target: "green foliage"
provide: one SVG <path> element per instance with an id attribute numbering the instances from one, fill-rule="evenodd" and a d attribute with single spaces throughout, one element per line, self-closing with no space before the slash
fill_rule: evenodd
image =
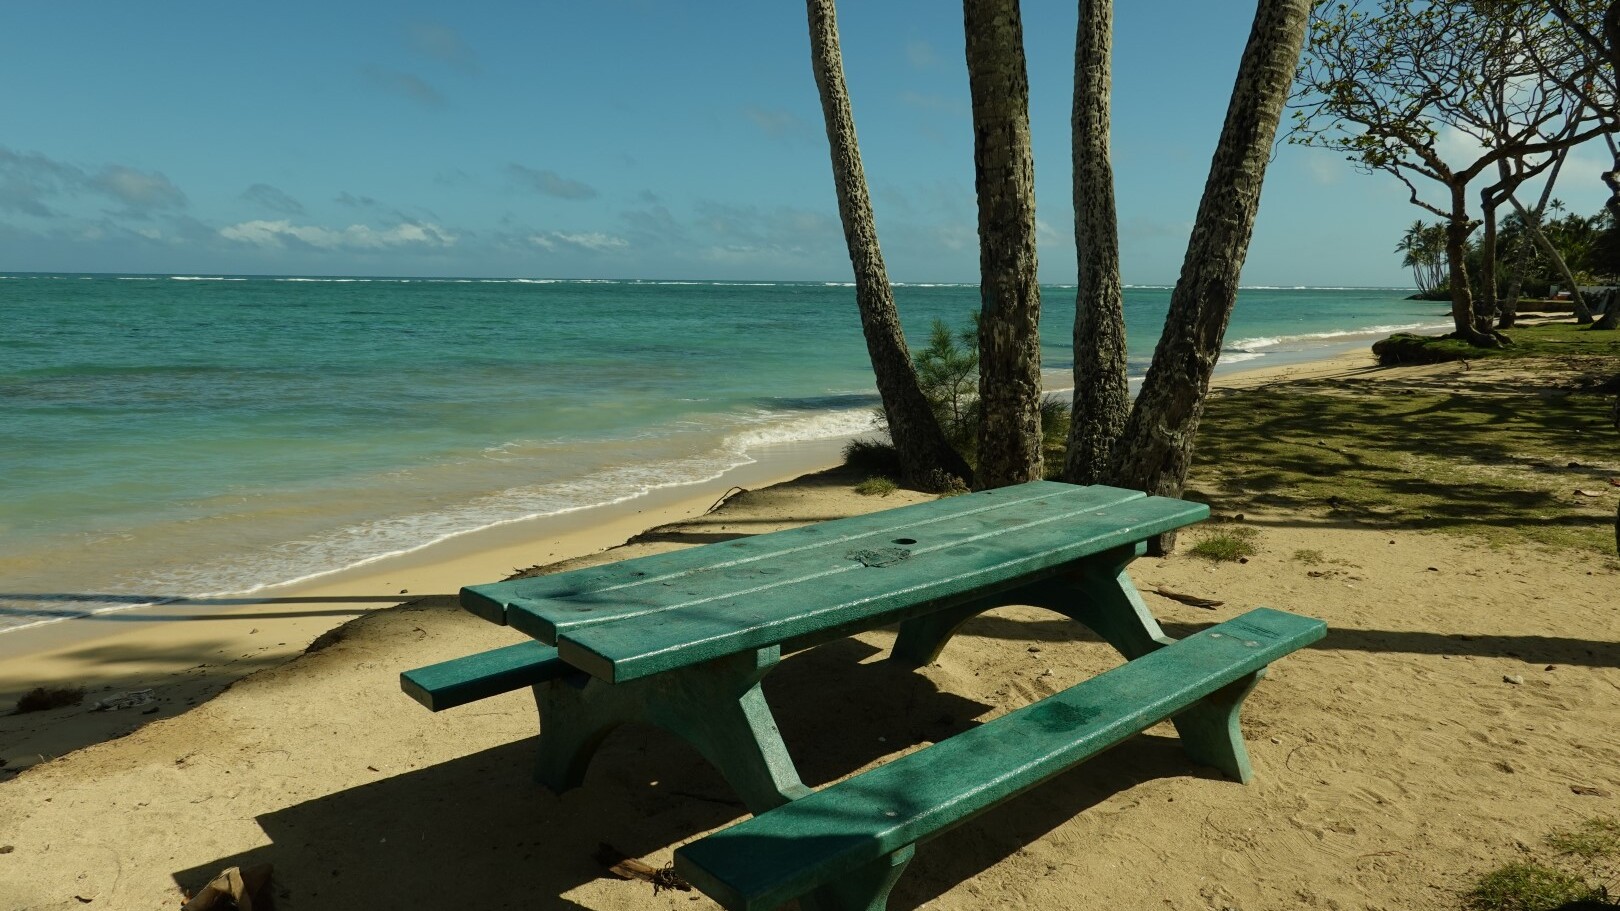
<path id="1" fill-rule="evenodd" d="M 913 357 L 920 387 L 948 440 L 969 464 L 977 464 L 976 449 L 980 417 L 977 398 L 978 384 L 978 313 L 974 312 L 969 326 L 953 332 L 947 324 L 937 319 L 933 322 L 928 346 Z M 1057 396 L 1044 396 L 1040 403 L 1043 454 L 1049 478 L 1061 473 L 1071 416 L 1069 404 Z"/>
<path id="2" fill-rule="evenodd" d="M 1395 252 L 1403 254 L 1402 265 L 1412 269 L 1415 284 L 1420 294 L 1427 295 L 1433 294 L 1448 284 L 1448 262 L 1446 256 L 1446 227 L 1439 223 L 1430 224 L 1417 219 L 1409 227 L 1395 248 Z"/>
<path id="3" fill-rule="evenodd" d="M 976 443 L 978 420 L 977 404 L 978 358 L 977 326 L 979 314 L 973 313 L 973 326 L 953 332 L 942 320 L 936 319 L 932 324 L 928 346 L 913 358 L 920 386 L 947 438 L 959 452 L 970 455 Z"/>
<path id="4" fill-rule="evenodd" d="M 1299 549 L 1294 552 L 1293 557 L 1295 561 L 1309 565 L 1319 565 L 1325 561 L 1325 557 L 1322 551 L 1314 549 Z"/>
<path id="5" fill-rule="evenodd" d="M 868 496 L 887 496 L 895 492 L 898 488 L 896 482 L 886 477 L 871 477 L 861 482 L 854 487 L 854 491 L 858 494 Z"/>
<path id="6" fill-rule="evenodd" d="M 1552 911 L 1567 903 L 1602 899 L 1604 895 L 1576 875 L 1536 863 L 1512 863 L 1485 875 L 1464 897 L 1463 905 L 1469 911 Z"/>
<path id="7" fill-rule="evenodd" d="M 875 475 L 896 476 L 900 474 L 901 465 L 897 450 L 891 442 L 857 437 L 846 444 L 843 451 L 844 463 L 851 468 Z"/>

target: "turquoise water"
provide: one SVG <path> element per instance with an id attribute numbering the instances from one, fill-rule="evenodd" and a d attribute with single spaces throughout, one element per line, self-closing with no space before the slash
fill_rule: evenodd
<path id="1" fill-rule="evenodd" d="M 711 480 L 766 444 L 847 435 L 869 428 L 875 399 L 850 286 L 840 284 L 381 279 L 7 274 L 0 284 L 0 628 L 160 598 L 239 592 L 331 571 L 486 526 L 616 502 L 656 488 Z M 1222 364 L 1311 357 L 1367 334 L 1446 323 L 1436 304 L 1405 301 L 1400 290 L 1245 289 L 1234 316 Z M 909 336 L 917 342 L 936 316 L 961 325 L 978 303 L 975 285 L 905 285 L 895 290 Z M 1053 388 L 1067 387 L 1074 289 L 1046 287 L 1044 361 Z M 1126 291 L 1133 375 L 1145 369 L 1169 298 L 1164 287 Z"/>

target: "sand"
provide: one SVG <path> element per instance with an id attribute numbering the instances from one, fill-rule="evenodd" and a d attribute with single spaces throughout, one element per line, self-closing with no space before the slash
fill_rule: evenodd
<path id="1" fill-rule="evenodd" d="M 773 471 L 764 461 L 750 491 L 706 516 L 714 491 L 692 492 L 600 524 L 514 530 L 232 609 L 225 617 L 151 623 L 6 659 L 0 693 L 32 681 L 77 680 L 96 692 L 154 686 L 158 709 L 90 713 L 82 706 L 0 719 L 0 755 L 14 768 L 56 753 L 0 785 L 0 908 L 170 908 L 226 865 L 272 862 L 284 908 L 709 908 L 708 899 L 607 876 L 595 856 L 601 843 L 660 867 L 677 846 L 743 815 L 725 783 L 691 750 L 656 729 L 625 728 L 609 738 L 581 788 L 558 797 L 530 781 L 536 718 L 528 693 L 515 693 L 433 715 L 397 691 L 399 671 L 515 641 L 512 633 L 457 610 L 455 588 L 562 558 L 574 566 L 916 501 L 923 495 L 856 496 L 850 473 L 819 473 L 765 488 Z M 920 848 L 890 907 L 956 909 L 995 907 L 1222 909 L 1454 907 L 1472 875 L 1523 856 L 1550 830 L 1620 806 L 1620 572 L 1585 555 L 1322 522 L 1283 512 L 1245 514 L 1259 550 L 1246 564 L 1213 564 L 1185 554 L 1137 561 L 1131 573 L 1172 636 L 1264 604 L 1323 617 L 1333 630 L 1320 645 L 1277 662 L 1247 705 L 1244 724 L 1257 778 L 1244 787 L 1186 762 L 1167 724 Z M 767 680 L 767 693 L 806 783 L 823 785 L 1040 698 L 1118 663 L 1108 648 L 1054 616 L 1015 605 L 974 620 L 934 666 L 909 674 L 880 662 L 890 634 L 875 632 L 787 658 Z M 1369 369 L 1365 356 L 1231 376 L 1246 385 Z M 1151 593 L 1159 588 L 1224 600 L 1215 610 L 1192 608 Z M 635 543 L 601 552 L 652 525 Z"/>

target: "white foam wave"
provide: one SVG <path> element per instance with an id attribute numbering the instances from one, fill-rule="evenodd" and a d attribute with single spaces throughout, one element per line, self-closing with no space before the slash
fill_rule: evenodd
<path id="1" fill-rule="evenodd" d="M 236 281 L 234 282 L 248 281 L 248 279 L 243 277 L 211 276 L 187 276 L 176 275 L 168 277 L 170 280 L 183 281 Z"/>
<path id="2" fill-rule="evenodd" d="M 783 420 L 784 415 L 769 414 L 770 423 L 733 434 L 726 439 L 726 447 L 743 453 L 759 446 L 837 438 L 871 431 L 879 425 L 871 409 L 844 409 L 836 411 L 819 413 Z"/>
<path id="3" fill-rule="evenodd" d="M 1251 337 L 1228 342 L 1223 350 L 1223 359 L 1227 352 L 1246 352 L 1255 349 L 1302 343 L 1323 342 L 1404 332 L 1443 328 L 1450 324 L 1422 323 L 1405 324 L 1377 325 L 1359 328 L 1292 335 Z"/>

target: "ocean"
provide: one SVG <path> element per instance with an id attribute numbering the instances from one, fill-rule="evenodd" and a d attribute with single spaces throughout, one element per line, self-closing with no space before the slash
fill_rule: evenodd
<path id="1" fill-rule="evenodd" d="M 876 401 L 851 286 L 843 283 L 605 281 L 0 273 L 0 631 L 173 598 L 235 594 L 320 575 L 494 525 L 621 502 L 660 488 L 704 482 L 748 461 L 765 444 L 846 436 L 870 429 Z M 1244 288 L 1240 295 L 1220 364 L 1258 366 L 1324 356 L 1398 330 L 1447 326 L 1441 304 L 1404 300 L 1404 289 Z M 918 348 L 935 318 L 962 327 L 979 304 L 976 284 L 903 284 L 894 289 L 909 340 Z M 1053 390 L 1069 387 L 1074 286 L 1043 287 L 1043 365 Z M 1125 292 L 1131 373 L 1145 372 L 1168 304 L 1168 287 L 1131 287 Z"/>

